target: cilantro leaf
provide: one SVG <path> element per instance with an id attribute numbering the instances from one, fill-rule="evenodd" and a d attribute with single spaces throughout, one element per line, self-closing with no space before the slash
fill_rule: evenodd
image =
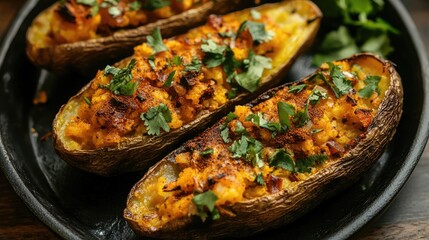
<path id="1" fill-rule="evenodd" d="M 288 92 L 289 93 L 298 93 L 304 90 L 308 85 L 306 84 L 301 84 L 299 85 L 294 85 L 289 87 Z"/>
<path id="2" fill-rule="evenodd" d="M 169 0 L 146 0 L 144 5 L 143 7 L 148 10 L 152 11 L 163 7 L 169 6 L 171 5 L 171 1 Z"/>
<path id="3" fill-rule="evenodd" d="M 310 119 L 308 111 L 308 104 L 306 104 L 305 108 L 302 110 L 296 112 L 294 116 L 293 121 L 295 123 L 297 128 L 304 126 Z"/>
<path id="4" fill-rule="evenodd" d="M 181 65 L 183 60 L 181 56 L 176 56 L 172 58 L 171 63 L 171 64 L 175 66 L 179 66 Z"/>
<path id="5" fill-rule="evenodd" d="M 366 86 L 358 91 L 359 96 L 367 99 L 371 97 L 374 91 L 380 94 L 380 88 L 378 87 L 379 81 L 380 83 L 381 77 L 379 76 L 368 76 L 364 81 L 364 82 L 366 85 Z"/>
<path id="6" fill-rule="evenodd" d="M 326 63 L 329 65 L 330 71 L 330 75 L 335 86 L 335 90 L 333 89 L 336 96 L 338 98 L 345 94 L 347 94 L 352 88 L 351 83 L 350 81 L 346 79 L 345 75 L 343 74 L 341 70 L 341 66 L 336 66 L 331 62 Z"/>
<path id="7" fill-rule="evenodd" d="M 281 128 L 279 123 L 270 122 L 265 119 L 264 118 L 262 113 L 260 112 L 256 113 L 258 114 L 251 114 L 247 116 L 245 120 L 248 121 L 252 121 L 256 126 L 264 128 L 270 130 L 270 131 L 275 133 L 280 132 Z"/>
<path id="8" fill-rule="evenodd" d="M 111 16 L 115 18 L 116 17 L 121 16 L 122 14 L 121 10 L 116 6 L 113 6 L 108 8 L 108 12 Z"/>
<path id="9" fill-rule="evenodd" d="M 201 50 L 205 53 L 204 62 L 207 68 L 211 68 L 219 66 L 225 61 L 225 57 L 224 55 L 227 47 L 225 46 L 217 45 L 213 40 L 209 39 L 206 43 L 201 45 Z"/>
<path id="10" fill-rule="evenodd" d="M 320 164 L 321 164 L 327 160 L 328 160 L 328 156 L 326 154 L 322 154 L 320 155 L 315 155 L 309 156 L 306 158 L 301 159 L 297 159 L 295 162 L 295 171 L 301 173 L 310 173 L 312 168 Z"/>
<path id="11" fill-rule="evenodd" d="M 91 11 L 91 16 L 96 16 L 94 15 L 98 14 L 99 10 L 99 6 L 97 0 L 77 0 L 76 3 L 85 5 L 90 6 L 92 6 Z"/>
<path id="12" fill-rule="evenodd" d="M 147 36 L 147 42 L 149 46 L 153 49 L 155 53 L 164 52 L 164 51 L 168 51 L 168 49 L 164 44 L 162 38 L 161 32 L 159 27 L 156 27 L 153 31 L 151 36 Z"/>
<path id="13" fill-rule="evenodd" d="M 321 99 L 326 99 L 327 97 L 327 92 L 316 88 L 317 86 L 316 84 L 316 86 L 313 90 L 311 95 L 309 96 L 308 101 L 313 105 L 317 104 L 320 100 Z"/>
<path id="14" fill-rule="evenodd" d="M 168 76 L 167 80 L 164 82 L 164 86 L 166 87 L 170 87 L 173 79 L 176 72 L 176 70 L 173 70 Z"/>
<path id="15" fill-rule="evenodd" d="M 161 127 L 165 132 L 169 132 L 170 130 L 168 123 L 172 121 L 171 113 L 167 105 L 166 105 L 162 103 L 156 107 L 154 107 L 150 108 L 148 112 L 144 113 L 142 113 L 140 117 L 143 121 L 144 119 L 144 124 L 147 128 L 147 134 L 150 135 L 159 135 L 160 133 Z"/>
<path id="16" fill-rule="evenodd" d="M 228 113 L 226 117 L 225 122 L 224 124 L 220 125 L 221 135 L 221 137 L 225 143 L 229 143 L 230 142 L 229 135 L 229 128 L 227 126 L 228 123 L 234 119 L 236 119 L 238 116 L 231 112 L 229 113 Z"/>
<path id="17" fill-rule="evenodd" d="M 262 17 L 261 16 L 260 12 L 256 11 L 258 10 L 252 9 L 250 12 L 252 18 L 256 20 L 258 20 Z"/>
<path id="18" fill-rule="evenodd" d="M 267 32 L 265 28 L 265 24 L 246 20 L 241 24 L 237 33 L 237 36 L 240 36 L 241 33 L 247 29 L 251 35 L 254 42 L 259 43 L 267 42 L 273 39 L 274 35 L 274 32 L 270 31 Z"/>
<path id="19" fill-rule="evenodd" d="M 260 154 L 263 147 L 262 143 L 257 140 L 253 138 L 245 137 L 247 136 L 242 135 L 240 139 L 233 142 L 233 144 L 227 149 L 233 154 L 231 158 L 244 158 L 247 162 L 252 162 L 254 166 L 262 167 L 264 164 L 261 158 Z"/>
<path id="20" fill-rule="evenodd" d="M 235 133 L 242 134 L 247 133 L 246 129 L 240 121 L 236 121 L 235 132 Z"/>
<path id="21" fill-rule="evenodd" d="M 295 172 L 295 166 L 294 162 L 290 153 L 283 149 L 277 149 L 270 158 L 270 162 L 269 165 L 274 167 L 278 167 L 282 168 L 291 172 Z"/>
<path id="22" fill-rule="evenodd" d="M 142 5 L 140 1 L 136 0 L 137 1 L 130 2 L 128 5 L 130 10 L 132 11 L 136 11 L 140 9 L 141 9 Z"/>
<path id="23" fill-rule="evenodd" d="M 192 200 L 197 209 L 197 215 L 199 215 L 200 216 L 202 221 L 203 221 L 204 223 L 208 216 L 207 210 L 212 215 L 212 219 L 215 220 L 219 218 L 220 216 L 218 211 L 215 207 L 215 203 L 218 198 L 214 193 L 213 191 L 209 190 L 205 192 L 200 194 L 195 195 Z"/>
<path id="24" fill-rule="evenodd" d="M 238 118 L 238 117 L 235 113 L 231 112 L 229 112 L 226 117 L 226 122 L 228 123 L 234 119 Z"/>
<path id="25" fill-rule="evenodd" d="M 283 129 L 290 129 L 291 127 L 290 116 L 294 116 L 295 112 L 295 108 L 294 106 L 284 102 L 279 101 L 277 104 L 279 119 L 280 124 Z"/>
<path id="26" fill-rule="evenodd" d="M 155 57 L 154 55 L 150 55 L 147 59 L 148 59 L 148 62 L 152 70 L 156 70 Z"/>
<path id="27" fill-rule="evenodd" d="M 207 149 L 201 152 L 200 153 L 201 156 L 206 156 L 210 155 L 214 153 L 214 150 L 211 148 L 207 148 Z"/>
<path id="28" fill-rule="evenodd" d="M 184 64 L 185 67 L 183 71 L 193 71 L 200 72 L 202 65 L 202 63 L 200 59 L 196 57 L 194 57 L 191 62 L 192 63 L 186 64 Z"/>
<path id="29" fill-rule="evenodd" d="M 255 180 L 258 184 L 264 186 L 265 184 L 263 177 L 261 173 L 260 173 L 256 175 Z"/>
<path id="30" fill-rule="evenodd" d="M 125 95 L 132 96 L 138 87 L 138 83 L 132 82 L 132 70 L 136 64 L 136 60 L 132 58 L 127 67 L 123 68 L 117 68 L 109 65 L 108 64 L 104 70 L 104 76 L 113 75 L 109 83 L 105 85 L 99 85 L 99 87 L 107 89 L 116 95 Z"/>
<path id="31" fill-rule="evenodd" d="M 263 56 L 257 55 L 251 50 L 249 52 L 249 58 L 247 59 L 248 65 L 247 71 L 236 75 L 235 78 L 236 81 L 240 86 L 249 91 L 252 92 L 256 91 L 259 87 L 260 80 L 262 76 L 264 69 L 272 69 L 271 59 Z"/>

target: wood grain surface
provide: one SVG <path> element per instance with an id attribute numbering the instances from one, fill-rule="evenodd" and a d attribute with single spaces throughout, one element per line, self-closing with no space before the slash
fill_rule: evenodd
<path id="1" fill-rule="evenodd" d="M 426 145 L 426 149 L 419 163 L 406 184 L 386 212 L 364 229 L 356 238 L 361 239 L 429 239 L 429 149 Z M 58 239 L 59 237 L 32 214 L 14 191 L 12 187 L 0 171 L 0 239 Z M 410 13 L 415 22 L 424 42 L 427 52 L 429 52 L 429 1 L 425 0 L 402 0 Z M 2 40 L 7 28 L 13 19 L 19 9 L 26 0 L 0 0 L 0 40 Z"/>

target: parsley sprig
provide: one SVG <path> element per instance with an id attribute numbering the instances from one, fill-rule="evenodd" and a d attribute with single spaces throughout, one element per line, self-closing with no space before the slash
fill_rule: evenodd
<path id="1" fill-rule="evenodd" d="M 132 74 L 132 70 L 136 64 L 136 60 L 132 58 L 127 67 L 123 68 L 117 68 L 109 65 L 108 64 L 104 70 L 104 76 L 113 75 L 109 83 L 105 85 L 99 85 L 99 87 L 107 89 L 113 93 L 117 95 L 125 95 L 132 96 L 138 87 L 138 83 L 131 81 L 133 76 Z"/>

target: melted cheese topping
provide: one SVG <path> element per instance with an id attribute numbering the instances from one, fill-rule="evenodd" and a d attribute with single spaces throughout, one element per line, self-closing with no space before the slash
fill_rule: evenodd
<path id="1" fill-rule="evenodd" d="M 161 52 L 154 55 L 151 47 L 146 43 L 136 47 L 133 57 L 137 62 L 132 71 L 132 81 L 140 83 L 133 96 L 119 96 L 100 86 L 110 83 L 111 76 L 105 76 L 103 71 L 99 71 L 90 87 L 82 96 L 92 101 L 90 105 L 85 103 L 84 98 L 78 99 L 80 105 L 76 116 L 69 121 L 64 129 L 65 141 L 70 149 L 91 149 L 115 146 L 131 136 L 146 134 L 147 130 L 140 115 L 162 103 L 169 107 L 173 120 L 167 124 L 172 129 L 176 129 L 196 119 L 202 112 L 213 111 L 225 105 L 229 100 L 225 94 L 232 89 L 222 66 L 212 68 L 208 68 L 203 64 L 200 72 L 183 70 L 195 57 L 203 61 L 204 55 L 200 47 L 208 38 L 220 45 L 230 46 L 235 55 L 236 59 L 240 61 L 248 57 L 249 49 L 257 54 L 272 59 L 272 69 L 264 69 L 260 85 L 265 83 L 270 75 L 280 70 L 285 62 L 289 62 L 291 58 L 302 44 L 308 37 L 307 29 L 308 24 L 305 18 L 286 4 L 282 6 L 277 8 L 264 8 L 260 10 L 261 18 L 255 21 L 264 23 L 267 31 L 271 31 L 274 35 L 272 40 L 255 45 L 249 32 L 243 32 L 240 37 L 236 38 L 221 37 L 219 33 L 236 32 L 242 22 L 251 18 L 249 10 L 220 17 L 211 16 L 207 24 L 201 27 L 194 29 L 183 35 L 163 41 L 169 51 Z M 176 71 L 172 81 L 171 87 L 165 87 L 164 83 L 173 71 Z M 182 57 L 182 63 L 179 67 L 171 64 L 173 58 L 178 56 Z M 150 60 L 153 55 L 155 68 L 151 67 Z M 282 44 L 288 41 L 292 44 Z"/>
<path id="2" fill-rule="evenodd" d="M 183 150 L 175 156 L 175 162 L 164 161 L 160 168 L 176 166 L 180 171 L 164 172 L 161 177 L 153 176 L 140 183 L 127 208 L 137 223 L 144 229 L 157 229 L 175 219 L 192 215 L 198 215 L 197 209 L 192 200 L 197 194 L 211 190 L 217 197 L 215 205 L 221 215 L 232 214 L 223 207 L 284 190 L 291 191 L 300 183 L 341 157 L 355 146 L 368 129 L 389 86 L 389 73 L 383 70 L 375 71 L 371 63 L 365 66 L 345 61 L 333 63 L 337 66 L 341 66 L 341 70 L 353 88 L 346 94 L 337 98 L 330 85 L 320 79 L 308 80 L 296 84 L 308 84 L 300 93 L 290 93 L 290 87 L 282 88 L 272 97 L 253 107 L 245 106 L 236 106 L 234 114 L 238 117 L 228 123 L 230 142 L 226 144 L 221 135 L 221 128 L 217 125 L 184 145 Z M 291 128 L 274 136 L 270 130 L 258 126 L 247 118 L 251 114 L 262 113 L 266 121 L 279 123 L 278 102 L 283 102 L 294 106 L 296 112 L 303 111 L 310 96 L 315 89 L 325 92 L 327 96 L 314 104 L 310 104 L 308 111 L 310 120 L 302 127 L 290 116 L 292 124 Z M 233 158 L 233 152 L 229 149 L 232 141 L 238 141 L 243 133 L 236 133 L 238 120 L 246 130 L 245 136 L 259 140 L 263 145 L 260 156 L 264 166 L 259 167 L 243 158 Z M 325 162 L 312 165 L 309 172 L 295 172 L 270 164 L 270 158 L 277 149 L 283 149 L 292 153 L 296 165 L 303 159 L 316 155 L 324 155 L 328 158 Z M 380 92 L 374 91 L 369 98 L 359 96 L 359 92 L 367 85 L 364 80 L 376 74 L 380 77 L 378 85 Z M 326 63 L 320 70 L 332 85 L 332 80 Z M 201 152 L 209 148 L 214 152 L 208 156 L 202 156 Z M 264 184 L 257 184 L 257 175 L 262 177 Z M 145 201 L 149 198 L 153 200 L 149 205 Z M 220 124 L 226 124 L 225 117 Z M 167 182 L 166 177 L 174 180 Z"/>

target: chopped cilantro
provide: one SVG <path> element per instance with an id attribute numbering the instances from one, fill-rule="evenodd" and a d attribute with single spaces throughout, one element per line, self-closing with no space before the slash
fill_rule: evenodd
<path id="1" fill-rule="evenodd" d="M 92 105 L 90 104 L 92 104 L 90 99 L 85 96 L 83 98 L 86 104 L 90 106 Z"/>
<path id="2" fill-rule="evenodd" d="M 140 119 L 144 120 L 148 135 L 159 135 L 160 133 L 161 127 L 165 132 L 169 132 L 170 130 L 168 123 L 172 121 L 171 113 L 167 105 L 166 105 L 162 103 L 156 107 L 154 107 L 150 108 L 148 112 L 141 114 Z"/>
<path id="3" fill-rule="evenodd" d="M 290 129 L 291 127 L 290 116 L 294 116 L 295 112 L 295 110 L 294 106 L 284 102 L 279 101 L 277 104 L 278 113 L 279 117 L 279 121 L 281 126 L 283 130 Z"/>
<path id="4" fill-rule="evenodd" d="M 229 32 L 222 32 L 218 33 L 219 36 L 223 38 L 236 38 L 236 34 L 232 31 L 227 31 Z"/>
<path id="5" fill-rule="evenodd" d="M 184 64 L 185 67 L 183 71 L 194 71 L 199 72 L 201 71 L 202 63 L 200 59 L 196 57 L 194 57 L 191 62 L 192 63 L 186 64 Z"/>
<path id="6" fill-rule="evenodd" d="M 111 66 L 107 65 L 104 71 L 104 76 L 113 75 L 109 83 L 105 85 L 99 85 L 99 87 L 107 89 L 113 93 L 117 95 L 129 95 L 129 96 L 133 95 L 136 90 L 138 86 L 138 83 L 132 82 L 132 70 L 136 64 L 136 60 L 132 59 L 126 68 L 118 68 Z"/>
<path id="7" fill-rule="evenodd" d="M 150 55 L 147 59 L 148 59 L 148 62 L 152 70 L 156 70 L 155 57 L 154 55 Z"/>
<path id="8" fill-rule="evenodd" d="M 233 142 L 233 144 L 227 149 L 233 154 L 231 158 L 243 158 L 247 161 L 252 163 L 253 165 L 258 167 L 261 168 L 264 164 L 263 160 L 261 158 L 261 151 L 263 147 L 263 144 L 257 140 L 253 138 L 250 138 L 242 134 L 241 139 L 240 139 Z"/>
<path id="9" fill-rule="evenodd" d="M 311 172 L 311 168 L 315 167 L 317 165 L 321 164 L 327 160 L 328 160 L 328 156 L 324 154 L 320 154 L 322 155 L 315 155 L 309 156 L 306 158 L 301 159 L 297 159 L 295 162 L 295 172 L 304 173 L 309 173 Z"/>
<path id="10" fill-rule="evenodd" d="M 338 98 L 343 95 L 348 93 L 352 88 L 351 83 L 350 81 L 346 79 L 345 75 L 343 74 L 341 70 L 341 66 L 336 66 L 331 62 L 326 63 L 329 65 L 330 69 L 330 75 L 335 86 L 335 90 L 333 89 L 337 98 Z"/>
<path id="11" fill-rule="evenodd" d="M 249 91 L 252 92 L 256 91 L 259 87 L 260 80 L 262 76 L 264 69 L 272 69 L 271 59 L 263 56 L 257 55 L 251 50 L 249 52 L 249 58 L 245 60 L 247 67 L 247 71 L 236 75 L 235 78 L 236 81 L 240 86 Z"/>
<path id="12" fill-rule="evenodd" d="M 295 113 L 293 120 L 293 122 L 298 126 L 296 127 L 301 127 L 308 123 L 310 119 L 309 113 L 308 109 L 310 104 L 313 105 L 317 104 L 320 100 L 320 99 L 324 99 L 328 97 L 327 96 L 326 92 L 322 91 L 316 86 L 312 91 L 306 102 L 304 109 Z"/>
<path id="13" fill-rule="evenodd" d="M 162 38 L 161 32 L 159 27 L 156 27 L 153 31 L 151 36 L 147 36 L 147 42 L 149 46 L 153 49 L 155 53 L 164 52 L 164 51 L 168 51 L 168 49 L 164 44 Z"/>
<path id="14" fill-rule="evenodd" d="M 239 117 L 234 113 L 233 112 L 229 112 L 226 117 L 226 122 L 228 123 L 233 120 Z"/>
<path id="15" fill-rule="evenodd" d="M 210 155 L 214 153 L 214 150 L 211 148 L 207 148 L 207 149 L 201 152 L 200 153 L 201 156 L 206 156 Z"/>
<path id="16" fill-rule="evenodd" d="M 323 131 L 323 129 L 312 129 L 310 132 L 312 135 Z"/>
<path id="17" fill-rule="evenodd" d="M 261 16 L 260 12 L 256 11 L 258 10 L 252 9 L 250 12 L 252 18 L 256 20 L 258 20 L 262 17 Z"/>
<path id="18" fill-rule="evenodd" d="M 237 36 L 240 36 L 241 33 L 247 29 L 248 29 L 250 34 L 251 34 L 253 41 L 257 43 L 261 43 L 271 41 L 274 36 L 274 32 L 270 31 L 267 32 L 265 28 L 265 24 L 246 20 L 240 26 L 237 33 Z"/>
<path id="19" fill-rule="evenodd" d="M 175 66 L 179 66 L 181 65 L 183 60 L 181 56 L 174 56 L 171 61 L 171 64 Z"/>
<path id="20" fill-rule="evenodd" d="M 225 121 L 225 123 L 220 126 L 221 133 L 221 137 L 225 143 L 229 143 L 230 142 L 229 135 L 229 128 L 227 126 L 228 123 L 234 119 L 238 118 L 236 117 L 238 116 L 231 112 L 227 114 Z"/>
<path id="21" fill-rule="evenodd" d="M 299 85 L 294 85 L 289 87 L 288 92 L 291 93 L 298 93 L 304 90 L 308 85 L 306 84 L 301 84 Z"/>
<path id="22" fill-rule="evenodd" d="M 251 114 L 247 116 L 245 120 L 248 121 L 252 121 L 256 126 L 264 128 L 269 130 L 274 133 L 280 132 L 281 128 L 279 123 L 270 122 L 265 119 L 264 120 L 263 113 L 259 112 L 256 114 Z"/>
<path id="23" fill-rule="evenodd" d="M 261 173 L 260 173 L 256 175 L 255 180 L 258 184 L 264 186 L 265 184 L 263 177 Z"/>
<path id="24" fill-rule="evenodd" d="M 171 1 L 169 0 L 146 0 L 144 5 L 143 7 L 148 10 L 152 11 L 163 7 L 169 6 L 171 5 Z"/>
<path id="25" fill-rule="evenodd" d="M 117 17 L 121 15 L 122 15 L 122 13 L 120 9 L 116 6 L 113 6 L 108 8 L 108 13 L 113 17 Z"/>
<path id="26" fill-rule="evenodd" d="M 220 215 L 219 212 L 215 206 L 216 201 L 218 198 L 214 193 L 214 192 L 210 190 L 206 191 L 206 192 L 198 194 L 195 195 L 192 200 L 197 209 L 197 215 L 200 216 L 202 221 L 205 222 L 205 221 L 209 215 L 208 216 L 207 209 L 209 213 L 210 213 L 213 220 L 219 219 Z"/>
<path id="27" fill-rule="evenodd" d="M 293 159 L 293 155 L 284 149 L 277 149 L 270 158 L 270 166 L 279 167 L 289 171 L 293 173 L 310 173 L 312 168 L 328 160 L 328 156 L 326 154 L 314 155 L 309 156 L 305 158 L 298 159 L 294 161 Z"/>
<path id="28" fill-rule="evenodd" d="M 368 76 L 364 81 L 364 82 L 366 85 L 366 86 L 358 91 L 359 96 L 367 99 L 371 97 L 375 90 L 379 95 L 380 93 L 380 89 L 378 86 L 379 83 L 381 78 L 380 76 Z"/>
<path id="29" fill-rule="evenodd" d="M 327 92 L 319 90 L 321 89 L 313 89 L 312 93 L 309 97 L 308 101 L 313 105 L 317 104 L 320 100 L 321 99 L 326 99 L 327 97 Z"/>
<path id="30" fill-rule="evenodd" d="M 234 53 L 230 47 L 227 47 L 227 48 L 225 52 L 225 60 L 223 63 L 223 69 L 227 76 L 227 82 L 230 83 L 232 78 L 233 79 L 236 75 L 236 69 L 240 67 L 240 65 L 239 61 L 235 58 L 235 54 Z"/>
<path id="31" fill-rule="evenodd" d="M 308 111 L 308 104 L 306 104 L 304 109 L 296 112 L 294 116 L 293 121 L 295 123 L 297 128 L 304 126 L 310 119 Z"/>
<path id="32" fill-rule="evenodd" d="M 235 130 L 234 132 L 239 134 L 243 134 L 247 133 L 246 129 L 240 121 L 236 121 Z"/>
<path id="33" fill-rule="evenodd" d="M 277 149 L 270 158 L 270 162 L 269 165 L 274 167 L 278 167 L 282 168 L 291 172 L 295 172 L 295 165 L 292 157 L 290 153 L 283 149 Z"/>
<path id="34" fill-rule="evenodd" d="M 137 1 L 130 2 L 128 5 L 130 10 L 132 11 L 136 11 L 140 9 L 141 9 L 142 5 L 140 1 L 136 0 Z"/>
<path id="35" fill-rule="evenodd" d="M 230 92 L 229 90 L 226 94 L 226 95 L 228 99 L 232 99 L 236 97 L 237 95 L 237 91 L 239 91 L 235 88 L 232 88 Z"/>
<path id="36" fill-rule="evenodd" d="M 213 40 L 209 39 L 206 43 L 201 45 L 201 49 L 205 54 L 204 61 L 204 65 L 205 63 L 206 67 L 211 68 L 219 66 L 225 61 L 225 57 L 224 55 L 227 47 L 223 45 L 217 45 Z"/>
<path id="37" fill-rule="evenodd" d="M 91 11 L 91 16 L 96 16 L 94 15 L 98 14 L 99 10 L 99 6 L 97 0 L 77 0 L 76 2 L 79 4 L 87 5 L 88 6 L 92 6 Z"/>
<path id="38" fill-rule="evenodd" d="M 170 87 L 174 76 L 176 72 L 176 70 L 173 70 L 168 76 L 167 80 L 164 82 L 164 86 L 166 87 Z"/>

